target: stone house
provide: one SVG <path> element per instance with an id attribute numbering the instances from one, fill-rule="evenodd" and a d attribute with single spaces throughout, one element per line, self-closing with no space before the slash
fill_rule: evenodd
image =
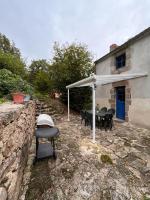
<path id="1" fill-rule="evenodd" d="M 120 74 L 124 73 L 125 74 L 130 74 L 134 73 L 147 72 L 149 76 L 140 78 L 123 81 L 113 83 L 108 85 L 102 86 L 104 87 L 98 86 L 96 90 L 96 103 L 101 107 L 105 106 L 110 108 L 111 107 L 116 109 L 116 117 L 122 120 L 129 121 L 132 123 L 137 124 L 144 127 L 150 128 L 150 27 L 145 30 L 129 40 L 120 46 L 114 44 L 110 46 L 110 52 L 99 59 L 95 61 L 95 71 L 96 75 Z"/>

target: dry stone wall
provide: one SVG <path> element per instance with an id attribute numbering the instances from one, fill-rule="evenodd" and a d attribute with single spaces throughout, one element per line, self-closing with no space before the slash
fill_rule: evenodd
<path id="1" fill-rule="evenodd" d="M 32 100 L 28 104 L 24 105 L 4 104 L 0 106 L 0 200 L 6 200 L 4 199 L 13 200 L 17 200 L 19 195 L 22 178 L 24 169 L 27 161 L 29 149 L 33 136 L 35 128 L 35 104 Z"/>

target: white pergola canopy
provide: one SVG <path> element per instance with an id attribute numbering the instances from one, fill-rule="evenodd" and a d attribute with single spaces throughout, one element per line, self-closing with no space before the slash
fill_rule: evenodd
<path id="1" fill-rule="evenodd" d="M 117 82 L 125 80 L 134 79 L 140 77 L 148 76 L 147 75 L 147 73 L 137 73 L 135 74 L 122 74 L 106 75 L 98 75 L 92 74 L 90 77 L 86 78 L 74 83 L 67 86 L 65 87 L 68 89 L 76 87 L 81 87 L 88 86 L 92 87 L 93 84 L 98 85 L 103 85 L 110 84 L 114 82 Z"/>
<path id="2" fill-rule="evenodd" d="M 125 73 L 123 74 L 105 75 L 97 75 L 93 74 L 89 77 L 74 83 L 67 86 L 66 87 L 68 90 L 68 121 L 70 121 L 70 112 L 69 95 L 69 89 L 76 87 L 83 87 L 87 86 L 92 87 L 92 93 L 93 109 L 93 142 L 95 142 L 95 94 L 96 86 L 101 86 L 109 84 L 116 82 L 138 78 L 147 76 L 149 74 L 142 72 L 144 73 L 140 73 L 126 74 Z"/>

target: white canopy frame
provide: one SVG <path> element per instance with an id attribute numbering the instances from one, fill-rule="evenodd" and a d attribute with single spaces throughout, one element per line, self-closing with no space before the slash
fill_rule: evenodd
<path id="1" fill-rule="evenodd" d="M 129 80 L 137 78 L 144 77 L 148 76 L 148 73 L 136 73 L 132 74 L 123 74 L 105 75 L 98 75 L 92 74 L 90 77 L 86 78 L 74 83 L 67 86 L 66 87 L 68 91 L 68 121 L 70 121 L 70 96 L 69 92 L 71 88 L 78 87 L 83 87 L 88 86 L 92 88 L 92 102 L 93 118 L 93 122 L 92 127 L 93 125 L 92 134 L 92 140 L 94 144 L 95 142 L 96 133 L 95 124 L 95 96 L 96 86 L 101 86 L 125 80 Z"/>

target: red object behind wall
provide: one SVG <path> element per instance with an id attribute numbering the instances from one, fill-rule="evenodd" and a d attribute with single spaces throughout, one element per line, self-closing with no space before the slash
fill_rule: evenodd
<path id="1" fill-rule="evenodd" d="M 22 93 L 14 93 L 12 94 L 13 98 L 13 102 L 17 104 L 21 104 L 24 103 L 24 99 L 25 95 Z"/>

